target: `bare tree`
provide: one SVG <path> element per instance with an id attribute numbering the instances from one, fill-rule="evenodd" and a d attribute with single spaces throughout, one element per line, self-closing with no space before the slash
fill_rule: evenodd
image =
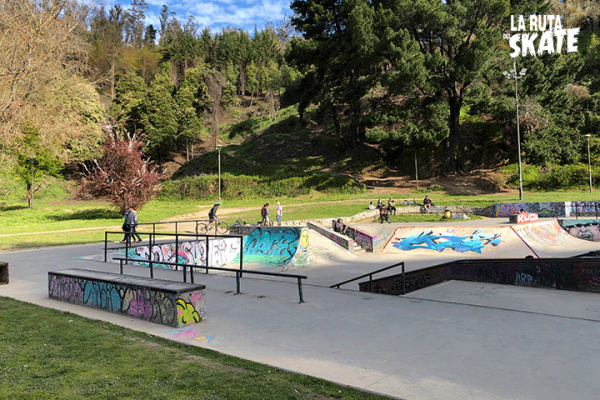
<path id="1" fill-rule="evenodd" d="M 59 95 L 69 93 L 74 84 L 73 80 L 86 69 L 87 45 L 83 34 L 85 17 L 89 11 L 88 6 L 79 6 L 75 0 L 2 0 L 0 4 L 0 141 L 9 146 L 18 147 L 23 137 L 22 127 L 25 125 L 34 126 L 40 133 L 43 145 L 49 144 L 59 137 L 58 146 L 64 146 L 65 132 L 60 131 L 71 123 L 63 124 L 65 118 L 73 118 L 71 113 L 60 114 L 72 97 L 68 95 L 60 99 Z M 71 102 L 66 108 L 73 107 Z M 88 92 L 93 97 L 97 94 Z"/>

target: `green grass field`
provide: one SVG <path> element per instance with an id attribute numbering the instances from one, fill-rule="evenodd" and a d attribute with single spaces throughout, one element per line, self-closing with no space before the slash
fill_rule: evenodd
<path id="1" fill-rule="evenodd" d="M 100 242 L 104 240 L 104 231 L 119 231 L 123 219 L 108 203 L 99 201 L 62 200 L 37 200 L 31 210 L 24 201 L 0 203 L 0 251 L 5 250 Z M 280 200 L 284 208 L 284 220 L 301 220 L 323 218 L 349 217 L 367 210 L 369 201 L 376 203 L 379 197 L 384 200 L 390 197 L 394 198 L 398 207 L 402 207 L 405 200 L 421 202 L 425 194 L 417 193 L 401 196 L 389 194 L 377 197 L 367 194 L 326 196 L 318 193 L 308 196 L 276 199 L 256 200 L 231 200 L 224 199 L 219 214 L 221 220 L 230 224 L 238 220 L 253 223 L 260 221 L 260 207 L 267 201 L 271 206 L 271 214 L 275 215 L 275 203 Z M 140 222 L 156 222 L 175 218 L 187 220 L 196 219 L 206 219 L 211 202 L 153 200 L 138 211 Z M 501 202 L 517 202 L 518 198 L 513 195 L 487 195 L 471 196 L 449 195 L 442 192 L 427 192 L 437 206 L 465 206 L 482 207 Z M 524 194 L 525 201 L 595 200 L 594 193 L 584 192 L 535 192 Z M 441 220 L 438 215 L 392 215 L 393 222 L 412 222 Z M 161 227 L 162 231 L 175 228 L 172 224 Z M 151 228 L 142 226 L 139 231 Z"/>
<path id="2" fill-rule="evenodd" d="M 44 308 L 0 296 L 0 399 L 162 399 L 254 399 L 258 400 L 305 399 L 383 399 L 387 397 L 368 394 L 313 377 L 295 374 L 257 363 L 228 356 L 200 347 L 188 346 L 97 320 L 91 320 L 70 313 Z"/>

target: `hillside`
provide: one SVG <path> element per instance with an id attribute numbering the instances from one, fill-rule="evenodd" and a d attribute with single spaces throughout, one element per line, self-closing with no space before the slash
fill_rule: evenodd
<path id="1" fill-rule="evenodd" d="M 294 106 L 280 110 L 272 121 L 260 113 L 260 103 L 254 102 L 253 107 L 249 107 L 250 101 L 242 98 L 234 115 L 249 116 L 245 119 L 223 118 L 218 141 L 223 146 L 221 152 L 221 174 L 246 175 L 274 179 L 303 176 L 309 173 L 325 173 L 348 176 L 365 185 L 371 193 L 411 193 L 417 189 L 417 182 L 414 175 L 414 161 L 408 164 L 408 171 L 399 170 L 397 162 L 390 162 L 377 144 L 363 144 L 353 149 L 346 148 L 342 142 L 331 133 L 329 121 L 317 121 L 309 120 L 302 124 Z M 463 175 L 437 176 L 432 173 L 432 165 L 419 166 L 418 190 L 442 189 L 449 193 L 468 194 L 507 193 L 515 191 L 502 184 L 505 180 L 500 173 L 493 169 L 475 169 Z M 172 179 L 204 174 L 218 174 L 218 152 L 213 149 L 214 138 L 206 138 L 195 150 L 201 154 L 186 163 L 184 153 L 172 154 L 173 161 L 165 165 L 167 175 Z M 485 156 L 474 151 L 469 152 L 469 159 L 463 161 L 466 165 Z"/>

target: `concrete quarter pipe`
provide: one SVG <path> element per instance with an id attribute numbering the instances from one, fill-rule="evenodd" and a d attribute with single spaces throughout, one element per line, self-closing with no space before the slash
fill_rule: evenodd
<path id="1" fill-rule="evenodd" d="M 384 246 L 382 252 L 389 253 L 399 253 L 409 257 L 427 255 L 434 255 L 467 258 L 517 258 L 531 256 L 537 258 L 560 257 L 571 257 L 600 249 L 600 245 L 595 243 L 579 239 L 574 237 L 562 229 L 556 220 L 509 226 L 438 226 L 428 227 L 408 226 L 398 227 L 388 239 Z"/>

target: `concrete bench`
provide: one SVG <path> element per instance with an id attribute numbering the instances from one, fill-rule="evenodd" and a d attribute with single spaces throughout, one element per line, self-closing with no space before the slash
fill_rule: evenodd
<path id="1" fill-rule="evenodd" d="M 206 308 L 205 285 L 171 281 L 74 268 L 48 272 L 49 297 L 55 299 L 71 303 L 100 309 L 156 323 L 178 328 L 197 323 L 206 317 Z"/>

